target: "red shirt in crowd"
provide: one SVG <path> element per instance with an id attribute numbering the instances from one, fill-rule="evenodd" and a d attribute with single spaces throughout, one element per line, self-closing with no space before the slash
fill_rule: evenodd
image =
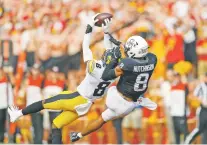
<path id="1" fill-rule="evenodd" d="M 0 83 L 4 83 L 7 82 L 7 78 L 5 76 L 0 78 Z"/>
<path id="2" fill-rule="evenodd" d="M 202 47 L 204 47 L 200 49 L 207 49 L 207 38 L 203 38 L 205 39 L 202 39 L 198 41 L 197 42 L 197 48 Z M 198 60 L 200 60 L 207 61 L 207 54 L 198 54 Z"/>
<path id="3" fill-rule="evenodd" d="M 28 78 L 28 85 L 31 86 L 36 86 L 41 88 L 43 80 L 43 76 L 41 75 L 36 76 L 38 77 L 33 77 L 31 74 Z"/>
<path id="4" fill-rule="evenodd" d="M 62 80 L 58 80 L 55 82 L 54 82 L 51 80 L 46 79 L 44 83 L 44 87 L 53 86 L 57 86 L 63 89 L 64 89 L 64 85 L 66 83 Z"/>
<path id="5" fill-rule="evenodd" d="M 184 60 L 184 53 L 183 49 L 184 43 L 183 38 L 180 34 L 177 34 L 173 35 L 168 35 L 166 38 L 165 42 L 166 46 L 170 48 L 167 54 L 167 57 L 166 58 L 168 63 L 176 63 L 182 60 Z"/>

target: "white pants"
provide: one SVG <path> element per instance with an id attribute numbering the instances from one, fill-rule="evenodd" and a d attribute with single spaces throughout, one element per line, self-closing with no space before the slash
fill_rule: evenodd
<path id="1" fill-rule="evenodd" d="M 146 98 L 142 98 L 141 96 L 137 102 L 131 102 L 126 100 L 121 96 L 116 87 L 117 86 L 112 86 L 114 87 L 110 87 L 107 93 L 106 104 L 107 108 L 102 114 L 102 116 L 103 120 L 107 122 L 107 121 L 112 120 L 116 118 L 123 117 L 127 115 L 133 111 L 136 107 L 140 105 L 147 108 L 151 110 L 153 110 L 157 108 L 157 104 L 153 102 L 150 99 Z"/>

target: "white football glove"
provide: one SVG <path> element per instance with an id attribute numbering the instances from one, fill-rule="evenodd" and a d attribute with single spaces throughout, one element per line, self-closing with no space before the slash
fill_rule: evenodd
<path id="1" fill-rule="evenodd" d="M 108 33 L 110 28 L 110 25 L 112 21 L 112 18 L 108 19 L 108 18 L 104 20 L 105 24 L 105 26 L 103 22 L 102 27 L 102 28 L 104 32 L 104 33 Z"/>
<path id="2" fill-rule="evenodd" d="M 95 23 L 98 22 L 98 19 L 95 20 L 95 17 L 99 14 L 101 13 L 98 13 L 93 16 L 92 17 L 88 22 L 88 24 L 92 27 L 94 27 Z"/>

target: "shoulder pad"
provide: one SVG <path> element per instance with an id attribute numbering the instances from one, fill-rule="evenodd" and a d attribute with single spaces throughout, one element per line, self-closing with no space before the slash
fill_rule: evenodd
<path id="1" fill-rule="evenodd" d="M 121 59 L 120 63 L 119 61 L 119 66 L 122 70 L 127 71 L 132 71 L 133 69 L 134 64 L 133 66 L 134 62 L 133 61 L 131 58 L 123 58 L 125 59 Z"/>
<path id="2" fill-rule="evenodd" d="M 156 64 L 157 62 L 157 56 L 156 55 L 152 53 L 148 53 L 147 56 L 150 60 L 155 62 Z"/>

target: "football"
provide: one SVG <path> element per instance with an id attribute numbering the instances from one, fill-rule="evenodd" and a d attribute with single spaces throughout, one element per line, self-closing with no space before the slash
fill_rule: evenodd
<path id="1" fill-rule="evenodd" d="M 99 20 L 98 21 L 98 22 L 95 23 L 95 26 L 101 27 L 102 25 L 103 22 L 104 24 L 104 20 L 108 18 L 109 18 L 109 19 L 113 17 L 113 15 L 109 13 L 101 13 L 99 14 L 94 18 Z"/>

